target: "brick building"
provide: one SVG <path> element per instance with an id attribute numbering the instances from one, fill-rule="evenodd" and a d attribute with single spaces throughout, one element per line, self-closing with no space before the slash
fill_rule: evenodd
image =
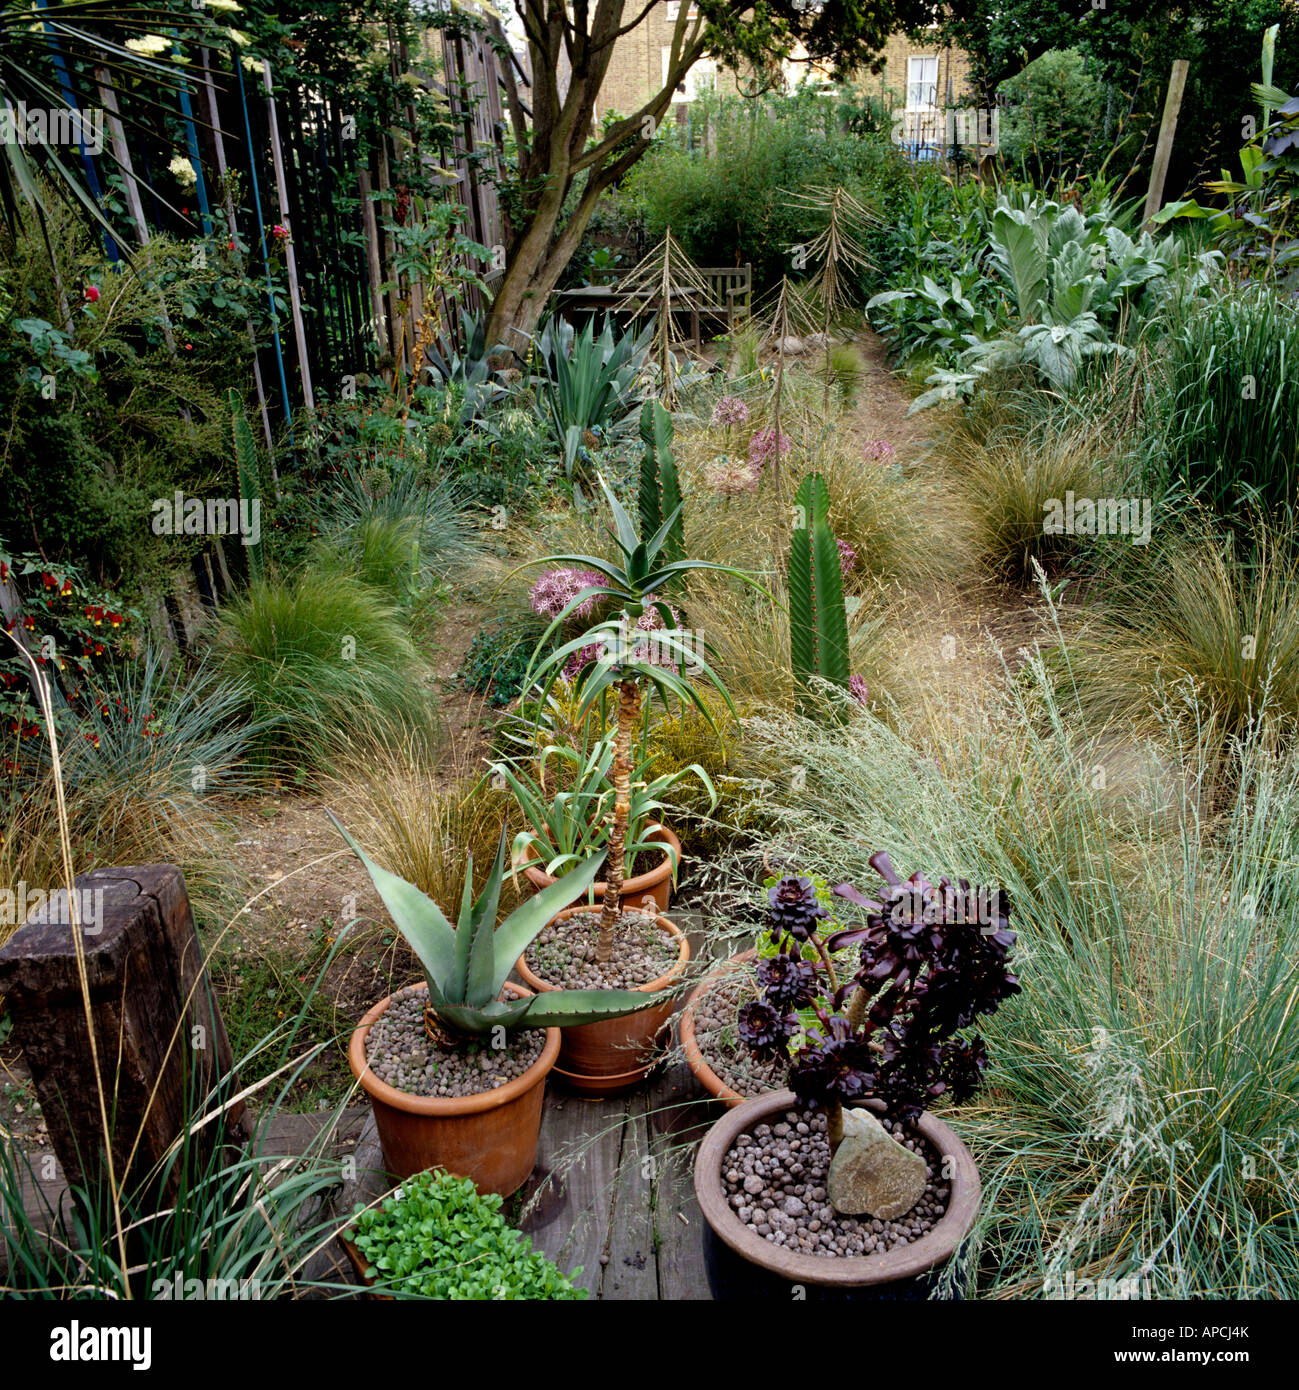
<path id="1" fill-rule="evenodd" d="M 923 143 L 928 130 L 941 123 L 940 107 L 961 100 L 968 72 L 968 61 L 960 50 L 934 42 L 929 44 L 898 34 L 890 38 L 885 49 L 885 67 L 882 75 L 863 74 L 855 85 L 864 94 L 883 96 L 904 122 L 904 140 Z M 595 113 L 596 122 L 612 111 L 624 115 L 634 112 L 660 90 L 667 74 L 668 58 L 682 0 L 659 0 L 643 23 L 617 41 Z M 707 87 L 729 94 L 740 89 L 735 74 L 720 69 L 712 60 L 703 59 L 690 70 L 677 92 L 672 108 L 679 119 L 699 92 Z M 806 63 L 785 63 L 785 79 L 792 87 L 810 73 Z"/>

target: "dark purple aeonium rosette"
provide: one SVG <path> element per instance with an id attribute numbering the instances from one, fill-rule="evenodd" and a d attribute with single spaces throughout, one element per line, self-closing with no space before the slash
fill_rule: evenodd
<path id="1" fill-rule="evenodd" d="M 790 875 L 769 889 L 771 937 L 782 953 L 759 964 L 756 975 L 764 995 L 740 1012 L 740 1038 L 763 1057 L 789 1056 L 789 1086 L 807 1103 L 828 1109 L 832 1144 L 841 1130 L 841 1105 L 877 1098 L 892 1119 L 913 1119 L 936 1097 L 948 1095 L 959 1101 L 975 1093 L 989 1062 L 983 1040 L 954 1036 L 1021 989 L 1008 961 L 1015 937 L 1008 927 L 1009 905 L 1002 889 L 971 889 L 968 880 L 931 882 L 920 872 L 903 881 L 886 853 L 880 851 L 869 861 L 884 880 L 872 899 L 846 883 L 834 888 L 835 895 L 858 909 L 859 921 L 822 938 L 817 926 L 828 918 L 810 879 Z M 861 946 L 858 968 L 843 978 L 835 954 L 854 944 Z M 802 1027 L 795 1011 L 815 1007 L 816 1023 Z M 808 944 L 817 951 L 819 963 L 802 958 Z"/>
<path id="2" fill-rule="evenodd" d="M 790 876 L 782 879 L 769 889 L 770 925 L 773 940 L 787 934 L 799 943 L 809 940 L 816 928 L 817 922 L 825 919 L 828 915 L 817 899 L 814 883 L 806 877 Z"/>
<path id="3" fill-rule="evenodd" d="M 764 999 L 752 1001 L 741 1008 L 737 1020 L 739 1037 L 757 1057 L 766 1059 L 775 1057 L 787 1052 L 790 1041 L 797 1031 L 798 1023 L 795 1016 L 783 1011 Z"/>

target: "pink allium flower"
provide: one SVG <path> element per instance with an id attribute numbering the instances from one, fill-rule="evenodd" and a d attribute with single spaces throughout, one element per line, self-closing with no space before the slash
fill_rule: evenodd
<path id="1" fill-rule="evenodd" d="M 562 680 L 571 685 L 575 682 L 581 670 L 586 664 L 599 658 L 605 645 L 601 642 L 597 642 L 584 647 L 570 656 L 562 669 L 561 676 Z"/>
<path id="2" fill-rule="evenodd" d="M 748 456 L 749 462 L 755 469 L 761 471 L 775 456 L 787 454 L 793 447 L 793 440 L 781 432 L 778 437 L 775 428 L 767 428 L 755 432 L 749 441 Z"/>
<path id="3" fill-rule="evenodd" d="M 896 457 L 895 450 L 886 440 L 870 440 L 863 444 L 863 457 L 866 462 L 885 464 L 893 462 Z"/>
<path id="4" fill-rule="evenodd" d="M 869 704 L 869 696 L 868 689 L 864 678 L 855 674 L 850 677 L 849 686 L 849 692 L 851 696 L 864 706 Z"/>
<path id="5" fill-rule="evenodd" d="M 568 603 L 583 590 L 603 582 L 603 577 L 594 571 L 562 568 L 544 573 L 530 589 L 530 606 L 541 616 L 551 619 L 558 617 Z M 570 617 L 584 618 L 590 615 L 595 605 L 595 596 L 590 596 L 574 609 Z"/>
<path id="6" fill-rule="evenodd" d="M 717 403 L 712 414 L 711 421 L 714 426 L 729 427 L 746 424 L 750 417 L 749 407 L 742 398 L 734 396 L 724 396 Z"/>
<path id="7" fill-rule="evenodd" d="M 838 549 L 842 576 L 846 577 L 855 568 L 858 558 L 857 551 L 846 541 L 838 538 L 836 542 Z"/>
<path id="8" fill-rule="evenodd" d="M 713 491 L 723 495 L 730 496 L 751 492 L 757 487 L 758 471 L 752 464 L 728 455 L 718 455 L 705 467 L 704 478 L 706 485 Z"/>

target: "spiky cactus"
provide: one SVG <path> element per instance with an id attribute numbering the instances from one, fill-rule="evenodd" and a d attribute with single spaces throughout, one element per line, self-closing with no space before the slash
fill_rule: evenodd
<path id="1" fill-rule="evenodd" d="M 666 518 L 676 516 L 663 543 L 662 560 L 671 565 L 685 556 L 681 490 L 672 448 L 674 428 L 670 412 L 658 400 L 646 400 L 641 414 L 639 432 L 645 448 L 641 463 L 638 505 L 641 534 L 647 537 L 656 535 Z"/>
<path id="2" fill-rule="evenodd" d="M 848 691 L 850 678 L 848 632 L 839 551 L 829 520 L 829 492 L 823 476 L 814 472 L 805 477 L 795 496 L 795 525 L 791 535 L 789 559 L 789 597 L 791 665 L 800 692 L 797 706 L 803 713 L 807 703 L 805 696 L 814 675 Z"/>

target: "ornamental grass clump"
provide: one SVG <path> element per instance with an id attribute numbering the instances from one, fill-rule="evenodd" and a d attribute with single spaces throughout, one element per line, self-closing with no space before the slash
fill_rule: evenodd
<path id="1" fill-rule="evenodd" d="M 810 878 L 786 876 L 769 889 L 770 940 L 779 952 L 756 966 L 762 997 L 745 1005 L 738 1014 L 738 1037 L 762 1060 L 789 1056 L 789 1087 L 809 1106 L 825 1109 L 832 1148 L 843 1138 L 842 1105 L 878 1100 L 891 1120 L 913 1121 L 931 1100 L 946 1094 L 961 1102 L 976 1092 L 989 1060 L 980 1036 L 957 1036 L 1021 989 L 1008 963 L 1015 936 L 1008 928 L 1008 905 L 1001 889 L 971 889 L 969 881 L 931 883 L 918 871 L 904 882 L 882 850 L 869 861 L 884 881 L 872 900 L 845 882 L 832 893 L 864 914 L 860 923 L 827 933 L 822 925 L 830 920 Z M 843 978 L 841 951 L 860 946 L 858 966 Z"/>

